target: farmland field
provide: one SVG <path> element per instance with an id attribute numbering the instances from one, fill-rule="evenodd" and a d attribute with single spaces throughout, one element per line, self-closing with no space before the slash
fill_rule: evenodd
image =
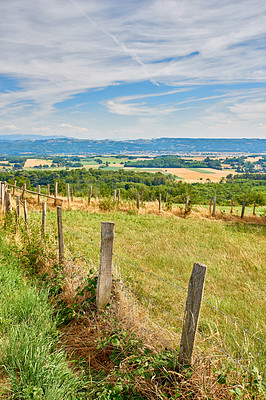
<path id="1" fill-rule="evenodd" d="M 115 212 L 107 213 L 98 212 L 70 211 L 64 212 L 65 240 L 66 246 L 77 256 L 81 254 L 88 260 L 88 264 L 99 265 L 100 255 L 100 221 L 115 221 L 115 236 L 114 253 L 121 258 L 114 257 L 114 266 L 122 276 L 124 281 L 138 293 L 182 319 L 186 297 L 184 292 L 176 289 L 149 275 L 143 273 L 128 262 L 155 274 L 173 284 L 186 289 L 194 261 L 206 264 L 208 269 L 205 290 L 205 299 L 218 308 L 244 328 L 256 335 L 259 339 L 264 340 L 265 323 L 264 294 L 266 276 L 264 262 L 266 258 L 265 237 L 266 231 L 263 225 L 249 225 L 215 220 L 197 219 L 193 218 L 184 220 L 173 216 L 136 215 L 129 209 L 128 213 Z M 235 324 L 204 302 L 199 329 L 202 334 L 210 336 L 215 343 L 224 348 L 234 357 L 240 357 L 245 365 L 252 363 L 262 372 L 265 354 L 259 341 L 249 336 Z M 151 313 L 156 320 L 166 325 L 168 330 L 180 334 L 181 325 L 151 307 Z M 49 229 L 53 231 L 56 219 L 54 212 L 49 212 Z M 199 334 L 197 342 L 202 342 Z M 204 348 L 205 344 L 201 343 L 200 348 Z M 84 240 L 75 235 L 82 236 Z"/>

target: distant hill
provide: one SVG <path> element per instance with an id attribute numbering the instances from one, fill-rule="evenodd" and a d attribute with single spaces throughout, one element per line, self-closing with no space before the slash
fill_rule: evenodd
<path id="1" fill-rule="evenodd" d="M 30 139 L 16 140 L 17 139 L 7 140 L 0 136 L 0 155 L 52 155 L 56 154 L 60 155 L 79 154 L 89 154 L 93 155 L 98 154 L 159 154 L 175 154 L 202 153 L 259 153 L 266 152 L 266 139 L 211 139 L 173 138 L 143 139 L 122 141 L 106 140 L 84 140 L 69 138 L 36 139 L 35 137 Z"/>
<path id="2" fill-rule="evenodd" d="M 0 135 L 0 143 L 1 141 L 10 140 L 14 141 L 21 140 L 43 140 L 52 139 L 63 138 L 67 138 L 64 136 L 58 135 L 48 136 L 40 135 L 36 135 L 24 134 L 26 135 L 18 134 L 9 134 L 7 135 Z"/>

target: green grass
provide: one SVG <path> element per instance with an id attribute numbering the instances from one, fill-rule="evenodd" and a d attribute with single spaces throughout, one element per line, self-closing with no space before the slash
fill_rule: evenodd
<path id="1" fill-rule="evenodd" d="M 0 238 L 1 257 L 0 262 L 0 331 L 1 335 L 0 348 L 0 354 L 1 364 L 0 371 L 2 375 L 7 375 L 7 382 L 1 386 L 0 397 L 9 394 L 8 398 L 17 399 L 43 399 L 47 400 L 62 399 L 81 399 L 79 392 L 83 387 L 82 376 L 70 371 L 64 351 L 57 348 L 58 341 L 60 337 L 57 327 L 57 320 L 54 316 L 54 309 L 48 304 L 49 291 L 44 289 L 38 290 L 30 281 L 25 279 L 21 266 L 11 246 L 6 246 L 1 236 Z"/>
<path id="2" fill-rule="evenodd" d="M 265 238 L 265 226 L 238 223 L 234 224 L 216 220 L 185 219 L 147 215 L 135 215 L 134 209 L 127 214 L 118 212 L 104 213 L 91 213 L 79 211 L 68 211 L 63 214 L 64 226 L 100 247 L 100 237 L 101 221 L 115 221 L 115 232 L 114 253 L 180 287 L 187 288 L 194 261 L 208 266 L 204 298 L 209 301 L 258 337 L 265 341 L 264 331 L 265 327 L 264 297 L 265 285 L 265 261 L 266 257 Z M 250 362 L 249 367 L 256 366 L 262 371 L 265 354 L 264 349 L 259 341 L 251 337 L 221 314 L 213 310 L 207 303 L 203 303 L 199 329 L 204 334 L 210 336 L 217 345 L 222 345 L 227 352 L 240 359 L 246 367 Z M 151 299 L 159 306 L 182 318 L 187 294 L 176 289 L 153 277 L 114 257 L 114 264 L 128 284 L 137 292 Z M 75 255 L 82 254 L 87 258 L 88 264 L 92 263 L 98 266 L 100 259 L 100 250 L 65 230 L 65 241 Z M 154 316 L 167 325 L 169 329 L 180 333 L 182 325 L 154 308 Z M 204 349 L 206 345 L 202 344 L 200 348 Z M 50 213 L 51 217 L 55 219 L 55 215 Z M 214 353 L 218 350 L 213 348 Z"/>
<path id="3" fill-rule="evenodd" d="M 186 169 L 197 172 L 205 174 L 215 174 L 215 172 L 211 172 L 200 168 L 186 168 L 185 166 Z"/>

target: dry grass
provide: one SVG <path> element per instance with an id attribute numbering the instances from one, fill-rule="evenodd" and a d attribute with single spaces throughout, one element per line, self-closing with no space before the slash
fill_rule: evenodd
<path id="1" fill-rule="evenodd" d="M 24 168 L 34 168 L 36 166 L 42 166 L 46 165 L 50 167 L 52 165 L 52 161 L 49 161 L 41 159 L 27 159 L 24 165 Z"/>
<path id="2" fill-rule="evenodd" d="M 159 212 L 157 203 L 147 204 L 138 211 L 133 203 L 120 203 L 119 210 L 125 213 L 130 213 L 140 228 L 136 233 L 130 225 L 128 232 L 119 227 L 119 220 L 123 221 L 124 217 L 117 213 L 99 215 L 99 202 L 94 200 L 89 208 L 86 199 L 76 199 L 70 207 L 64 203 L 63 208 L 69 211 L 69 216 L 74 215 L 74 224 L 82 236 L 89 228 L 94 230 L 95 220 L 100 221 L 101 218 L 116 219 L 116 230 L 117 240 L 121 241 L 120 246 L 127 259 L 137 258 L 137 263 L 142 259 L 141 265 L 148 263 L 145 267 L 151 268 L 154 261 L 152 256 L 145 260 L 145 256 L 161 254 L 163 247 L 169 248 L 169 241 L 165 240 L 160 224 L 160 241 L 162 246 L 158 246 L 158 241 L 150 237 L 137 237 L 142 229 L 140 223 L 141 219 L 137 217 L 137 213 L 141 216 L 150 216 L 154 219 L 146 220 L 149 224 L 156 220 L 162 222 L 167 227 L 174 223 L 175 216 L 184 218 L 183 210 L 176 208 L 171 211 L 164 210 Z M 127 291 L 123 291 L 117 285 L 113 302 L 112 319 L 116 320 L 129 331 L 135 333 L 149 347 L 156 351 L 160 348 L 176 348 L 179 340 L 180 330 L 173 331 L 173 322 L 168 320 L 145 302 L 137 301 L 135 296 Z M 195 398 L 200 399 L 207 398 L 207 392 L 212 399 L 227 398 L 233 398 L 229 390 L 231 386 L 235 388 L 237 384 L 241 387 L 245 384 L 240 374 L 230 369 L 230 384 L 225 385 L 217 384 L 217 373 L 221 371 L 226 372 L 224 356 L 217 353 L 217 348 L 208 346 L 208 355 L 204 357 L 197 353 L 193 380 L 185 381 L 181 399 L 186 397 L 188 388 L 193 391 Z M 77 322 L 65 332 L 65 340 L 70 352 L 74 352 L 79 357 L 85 357 L 89 364 L 99 362 L 99 368 L 103 368 L 110 374 L 110 378 L 112 382 L 112 363 L 107 353 L 97 348 L 98 338 L 103 337 L 103 331 L 107 336 L 111 332 L 105 319 L 102 321 L 94 318 Z M 241 254 L 236 254 L 230 236 L 220 228 L 226 223 L 234 226 L 234 221 L 244 226 L 249 222 L 258 225 L 258 223 L 265 224 L 265 218 L 248 216 L 242 220 L 237 216 L 218 214 L 215 219 L 211 218 L 207 209 L 202 209 L 198 207 L 198 211 L 192 211 L 187 220 L 182 222 L 178 233 L 180 239 L 183 243 L 182 232 L 194 221 L 195 233 L 206 234 L 205 228 L 212 222 L 218 227 L 213 230 L 218 232 L 221 242 L 226 238 L 227 254 L 218 264 L 222 271 L 227 263 L 226 258 L 231 259 L 230 265 L 237 266 L 236 262 L 244 266 L 248 259 L 250 250 L 254 244 L 252 240 L 244 250 L 240 249 Z M 82 277 L 88 269 L 87 263 L 78 262 L 66 264 L 67 280 L 66 278 L 64 298 L 69 304 L 73 304 L 73 296 L 78 285 L 82 284 Z M 186 265 L 186 257 L 193 258 L 197 249 L 190 247 L 191 255 L 183 247 L 179 250 L 175 249 L 174 263 Z M 249 303 L 249 293 L 245 285 L 239 288 L 236 281 L 233 287 L 233 291 L 240 290 L 240 295 L 246 298 Z M 221 288 L 217 288 L 211 275 L 209 281 L 209 289 L 219 293 L 223 285 L 223 278 L 219 276 Z M 152 388 L 146 385 L 151 394 L 149 398 L 160 399 L 155 387 Z M 213 336 L 219 342 L 223 343 L 223 333 L 213 330 Z M 163 292 L 165 308 L 168 300 L 173 304 L 173 292 L 167 295 Z M 260 247 L 258 247 L 252 264 L 259 266 L 260 262 L 258 256 Z M 87 223 L 83 213 L 71 213 L 70 210 L 81 210 L 89 212 Z M 36 209 L 36 200 L 29 197 L 29 206 Z M 201 251 L 205 248 L 206 252 L 202 252 L 203 258 L 207 256 L 209 246 L 203 244 Z M 234 235 L 234 239 L 241 245 L 243 237 Z M 116 262 L 118 278 L 122 265 Z M 142 282 L 149 288 L 153 283 L 146 280 Z M 203 260 L 210 268 L 214 261 L 208 262 Z M 162 290 L 156 284 L 153 288 L 153 295 L 155 289 Z M 143 386 L 143 382 L 141 379 L 136 385 Z M 249 282 L 249 291 L 254 289 Z M 199 344 L 200 348 L 204 348 L 204 343 Z M 230 304 L 230 294 L 226 302 Z M 123 367 L 130 368 L 125 362 Z M 246 399 L 252 398 L 247 393 Z M 250 310 L 244 315 L 246 319 Z M 168 239 L 172 236 L 169 230 Z M 185 282 L 189 279 L 186 273 Z M 81 249 L 77 244 L 77 252 Z M 70 229 L 75 227 L 67 224 Z M 229 284 L 229 294 L 232 289 Z M 166 269 L 159 272 L 164 274 Z M 83 227 L 79 218 L 83 220 Z M 258 394 L 257 399 L 262 398 Z M 224 275 L 228 273 L 227 268 Z M 232 270 L 231 279 L 234 274 Z"/>

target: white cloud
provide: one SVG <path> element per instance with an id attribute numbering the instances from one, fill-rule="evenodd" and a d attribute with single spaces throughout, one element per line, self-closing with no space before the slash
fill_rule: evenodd
<path id="1" fill-rule="evenodd" d="M 85 127 L 74 126 L 70 124 L 64 123 L 63 123 L 58 126 L 60 128 L 72 129 L 71 130 L 73 131 L 88 132 L 88 129 Z"/>
<path id="2" fill-rule="evenodd" d="M 58 128 L 59 123 L 55 116 L 55 105 L 90 89 L 104 88 L 122 82 L 131 83 L 149 80 L 156 85 L 165 84 L 172 86 L 181 85 L 185 87 L 217 83 L 266 82 L 266 59 L 265 55 L 266 23 L 266 2 L 262 0 L 254 0 L 251 5 L 250 0 L 199 1 L 195 0 L 128 0 L 122 4 L 120 0 L 103 0 L 99 1 L 73 0 L 66 1 L 58 0 L 35 1 L 29 0 L 9 0 L 0 4 L 1 21 L 0 40 L 1 62 L 0 73 L 18 80 L 20 87 L 0 94 L 1 115 L 5 125 L 9 125 L 10 119 L 14 120 L 17 126 L 27 129 L 40 129 L 49 122 L 50 129 Z M 154 105 L 149 101 L 152 95 L 108 99 L 104 104 L 111 113 L 126 116 L 144 116 L 169 115 L 180 109 L 180 104 L 174 103 Z M 223 121 L 230 120 L 230 114 L 237 118 L 250 120 L 263 117 L 265 112 L 264 99 L 255 103 L 253 98 L 250 102 L 220 103 L 219 107 L 223 108 Z M 74 120 L 61 127 L 86 133 L 86 127 L 80 127 L 78 121 Z M 188 99 L 187 104 L 192 103 L 193 99 Z"/>

